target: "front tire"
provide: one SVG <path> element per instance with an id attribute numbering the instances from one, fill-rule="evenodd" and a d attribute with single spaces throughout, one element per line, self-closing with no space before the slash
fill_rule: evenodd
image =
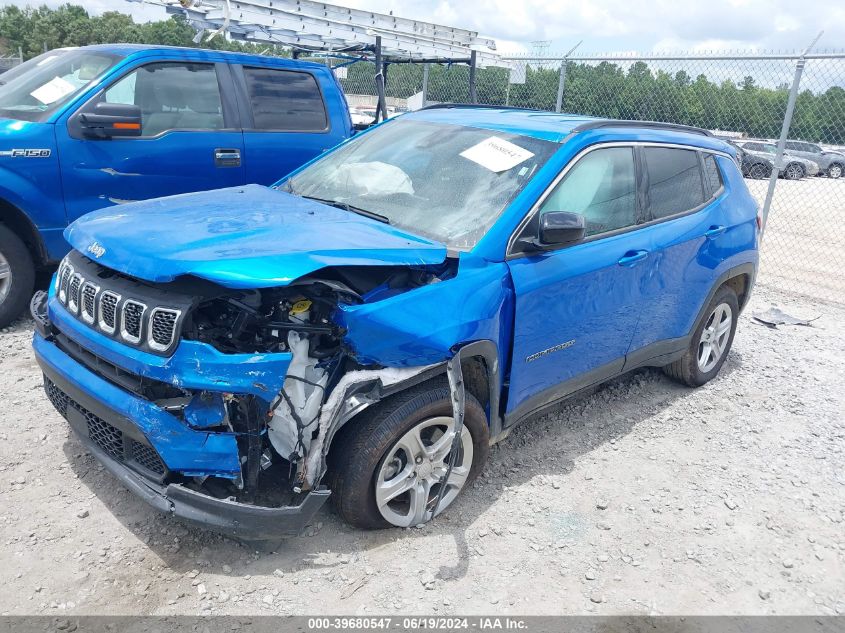
<path id="1" fill-rule="evenodd" d="M 699 387 L 710 381 L 718 374 L 728 355 L 734 338 L 739 314 L 738 300 L 735 292 L 729 286 L 722 286 L 713 297 L 704 312 L 705 316 L 694 332 L 687 350 L 680 359 L 664 367 L 664 372 L 676 381 L 691 387 Z"/>
<path id="2" fill-rule="evenodd" d="M 0 327 L 7 326 L 24 311 L 33 293 L 35 281 L 35 273 L 33 261 L 28 249 L 21 239 L 7 227 L 0 223 Z"/>
<path id="3" fill-rule="evenodd" d="M 828 168 L 827 172 L 827 176 L 832 179 L 837 179 L 843 176 L 843 165 L 835 163 Z"/>
<path id="4" fill-rule="evenodd" d="M 788 180 L 799 180 L 804 177 L 805 173 L 803 168 L 800 164 L 796 163 L 791 163 L 787 165 L 784 173 L 784 177 Z"/>
<path id="5" fill-rule="evenodd" d="M 355 527 L 367 529 L 419 525 L 432 519 L 431 510 L 439 490 L 439 481 L 445 473 L 449 458 L 454 426 L 449 385 L 445 378 L 438 378 L 409 389 L 378 403 L 344 426 L 334 440 L 329 458 L 329 480 L 334 508 L 344 520 Z M 484 466 L 489 453 L 489 433 L 485 412 L 476 399 L 467 393 L 461 446 L 445 492 L 437 510 L 438 515 L 451 505 L 460 492 L 472 483 Z"/>

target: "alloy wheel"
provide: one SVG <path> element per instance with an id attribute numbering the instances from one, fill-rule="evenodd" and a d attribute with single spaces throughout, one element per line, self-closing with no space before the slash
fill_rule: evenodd
<path id="1" fill-rule="evenodd" d="M 803 175 L 803 171 L 800 165 L 792 164 L 787 167 L 786 174 L 787 178 L 791 180 L 796 180 L 800 179 Z"/>
<path id="2" fill-rule="evenodd" d="M 766 178 L 766 173 L 767 171 L 763 165 L 755 164 L 751 167 L 750 174 L 753 179 L 761 179 Z"/>
<path id="3" fill-rule="evenodd" d="M 375 479 L 375 498 L 378 509 L 383 518 L 393 525 L 401 527 L 408 527 L 424 523 L 433 518 L 432 510 L 439 493 L 441 480 L 446 474 L 454 436 L 454 420 L 450 417 L 435 417 L 421 421 L 406 433 L 388 450 Z M 469 477 L 473 461 L 473 440 L 468 428 L 462 427 L 461 446 L 437 511 L 437 515 L 454 501 Z"/>
<path id="4" fill-rule="evenodd" d="M 715 367 L 724 354 L 731 331 L 733 319 L 731 307 L 725 303 L 720 303 L 709 316 L 701 335 L 699 342 L 697 359 L 699 370 L 703 373 L 708 373 Z"/>
<path id="5" fill-rule="evenodd" d="M 839 164 L 835 164 L 830 167 L 828 171 L 828 175 L 830 178 L 837 179 L 842 176 L 842 166 L 838 165 Z"/>
<path id="6" fill-rule="evenodd" d="M 12 270 L 10 264 L 1 251 L 0 254 L 0 303 L 2 303 L 6 298 L 10 290 L 12 283 Z"/>

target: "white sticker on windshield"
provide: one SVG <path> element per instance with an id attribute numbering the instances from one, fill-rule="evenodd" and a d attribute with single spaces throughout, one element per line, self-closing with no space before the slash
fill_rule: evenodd
<path id="1" fill-rule="evenodd" d="M 53 103 L 65 96 L 73 92 L 77 89 L 73 84 L 60 77 L 57 76 L 48 82 L 30 93 L 30 95 L 39 101 L 43 104 L 48 105 Z"/>
<path id="2" fill-rule="evenodd" d="M 503 139 L 495 137 L 490 137 L 463 152 L 459 155 L 494 172 L 499 173 L 510 169 L 523 162 L 535 154 Z"/>

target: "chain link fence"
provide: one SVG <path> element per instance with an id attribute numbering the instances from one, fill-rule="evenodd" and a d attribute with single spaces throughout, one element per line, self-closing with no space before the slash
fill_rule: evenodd
<path id="1" fill-rule="evenodd" d="M 828 53 L 811 55 L 761 54 L 742 56 L 710 55 L 635 56 L 507 57 L 510 68 L 486 67 L 477 73 L 478 102 L 621 119 L 666 121 L 702 127 L 741 146 L 749 144 L 743 165 L 749 189 L 763 208 L 790 97 L 798 66 L 803 66 L 795 94 L 794 112 L 787 134 L 786 151 L 778 165 L 761 255 L 759 283 L 824 299 L 845 302 L 845 87 L 845 54 Z M 469 102 L 469 68 L 463 64 L 390 64 L 385 78 L 388 113 L 412 110 L 438 102 Z M 331 60 L 350 102 L 351 110 L 364 121 L 376 111 L 375 68 L 373 63 Z"/>
<path id="2" fill-rule="evenodd" d="M 845 302 L 845 88 L 845 54 L 830 53 L 817 55 L 689 56 L 588 56 L 563 59 L 512 58 L 514 68 L 488 103 L 534 108 L 621 119 L 666 121 L 703 127 L 745 149 L 744 171 L 749 189 L 763 209 L 790 96 L 800 65 L 794 108 L 774 183 L 761 255 L 760 283 L 823 299 Z"/>
<path id="3" fill-rule="evenodd" d="M 17 56 L 0 56 L 0 74 L 1 74 L 19 65 L 23 62 L 22 55 L 20 52 Z"/>

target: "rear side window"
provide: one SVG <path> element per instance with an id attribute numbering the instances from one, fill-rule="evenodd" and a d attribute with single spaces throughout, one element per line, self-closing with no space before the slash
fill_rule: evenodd
<path id="1" fill-rule="evenodd" d="M 326 112 L 321 93 L 314 77 L 310 73 L 260 68 L 244 68 L 248 95 L 252 107 L 255 129 L 268 130 L 313 132 L 326 130 L 328 126 Z"/>
<path id="2" fill-rule="evenodd" d="M 798 151 L 806 151 L 802 146 L 801 142 L 791 141 L 787 141 L 785 144 L 785 148 L 789 150 Z"/>
<path id="3" fill-rule="evenodd" d="M 688 211 L 700 205 L 705 201 L 699 157 L 697 151 L 681 149 L 646 147 L 643 151 L 647 175 L 649 211 L 652 219 L 660 219 Z"/>
<path id="4" fill-rule="evenodd" d="M 711 198 L 719 191 L 722 186 L 721 174 L 714 155 L 709 154 L 704 154 L 704 182 L 706 197 Z"/>

